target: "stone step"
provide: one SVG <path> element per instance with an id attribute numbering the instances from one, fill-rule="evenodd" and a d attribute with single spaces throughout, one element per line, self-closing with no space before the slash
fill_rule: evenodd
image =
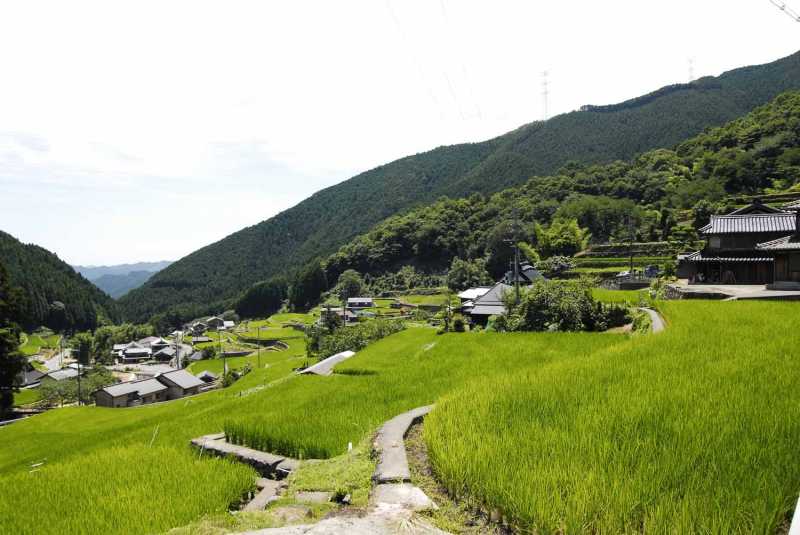
<path id="1" fill-rule="evenodd" d="M 273 501 L 278 499 L 282 490 L 285 486 L 284 482 L 276 480 L 271 480 L 264 478 L 260 478 L 257 482 L 257 486 L 262 490 L 241 510 L 246 511 L 263 511 Z"/>

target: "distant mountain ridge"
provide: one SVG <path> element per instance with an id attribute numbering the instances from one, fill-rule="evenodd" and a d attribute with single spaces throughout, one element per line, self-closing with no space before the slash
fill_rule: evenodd
<path id="1" fill-rule="evenodd" d="M 82 265 L 73 265 L 72 267 L 79 273 L 89 280 L 93 281 L 105 275 L 124 275 L 138 271 L 143 271 L 153 273 L 157 272 L 169 266 L 173 261 L 157 261 L 155 262 L 143 262 L 113 265 L 106 265 L 96 266 L 90 265 L 86 266 Z"/>
<path id="2" fill-rule="evenodd" d="M 20 288 L 22 292 L 21 315 L 16 320 L 23 328 L 34 328 L 44 325 L 54 329 L 85 330 L 96 328 L 102 318 L 113 321 L 119 320 L 118 308 L 111 298 L 51 252 L 34 244 L 24 244 L 9 234 L 0 231 L 0 262 L 8 269 L 11 286 Z"/>
<path id="3" fill-rule="evenodd" d="M 298 269 L 312 259 L 333 253 L 343 244 L 388 217 L 431 202 L 442 196 L 463 197 L 475 193 L 491 193 L 522 184 L 534 176 L 552 173 L 569 162 L 596 163 L 625 160 L 653 148 L 670 147 L 706 129 L 733 120 L 787 90 L 800 88 L 800 52 L 771 63 L 732 70 L 717 77 L 706 77 L 685 85 L 669 86 L 619 104 L 563 114 L 544 122 L 530 123 L 501 136 L 483 142 L 441 147 L 383 165 L 316 193 L 295 206 L 259 224 L 241 230 L 176 262 L 119 300 L 127 319 L 143 321 L 155 313 L 171 310 L 189 318 L 226 307 L 243 290 L 255 282 Z"/>
<path id="4" fill-rule="evenodd" d="M 73 268 L 113 298 L 117 299 L 132 290 L 141 286 L 156 273 L 170 265 L 173 261 L 159 261 L 157 262 L 144 262 L 104 266 L 86 266 L 74 265 Z"/>

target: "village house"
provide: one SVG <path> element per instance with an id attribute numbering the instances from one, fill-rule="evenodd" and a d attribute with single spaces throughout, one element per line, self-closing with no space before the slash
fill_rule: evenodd
<path id="1" fill-rule="evenodd" d="M 22 387 L 38 386 L 45 373 L 42 372 L 33 367 L 30 363 L 26 363 L 22 371 L 18 375 L 17 373 L 16 382 L 17 386 Z"/>
<path id="2" fill-rule="evenodd" d="M 223 319 L 215 316 L 207 318 L 204 322 L 208 327 L 209 329 L 220 330 L 224 328 L 225 323 Z"/>
<path id="3" fill-rule="evenodd" d="M 69 367 L 65 367 L 65 368 L 47 373 L 40 378 L 40 383 L 45 384 L 49 382 L 59 382 L 71 379 L 77 378 L 80 372 L 75 368 Z"/>
<path id="4" fill-rule="evenodd" d="M 116 408 L 136 406 L 140 405 L 153 403 L 166 400 L 168 388 L 166 385 L 154 378 L 140 380 L 120 383 L 102 388 L 94 392 L 96 406 Z"/>
<path id="5" fill-rule="evenodd" d="M 317 324 L 322 324 L 325 318 L 328 314 L 337 316 L 345 323 L 354 323 L 358 321 L 358 315 L 354 312 L 348 309 L 346 310 L 339 307 L 328 307 L 321 309 L 320 316 Z"/>
<path id="6" fill-rule="evenodd" d="M 207 385 L 204 381 L 194 376 L 186 370 L 172 370 L 158 375 L 152 378 L 146 378 L 120 383 L 102 388 L 94 392 L 95 401 L 98 406 L 117 408 L 136 406 L 181 398 L 199 393 L 201 387 Z"/>
<path id="7" fill-rule="evenodd" d="M 796 235 L 797 217 L 795 212 L 774 208 L 757 201 L 727 215 L 712 215 L 710 222 L 699 230 L 707 243 L 702 250 L 679 257 L 678 275 L 694 283 L 739 284 L 771 284 L 776 280 L 791 281 L 790 249 L 781 250 L 780 240 L 786 240 L 786 247 L 791 247 L 791 236 Z M 776 265 L 776 254 L 781 251 L 777 256 L 788 259 L 780 261 L 780 274 Z"/>
<path id="8" fill-rule="evenodd" d="M 156 379 L 168 387 L 167 395 L 167 399 L 176 399 L 197 394 L 200 387 L 206 385 L 203 381 L 185 370 L 182 369 L 160 374 Z"/>
<path id="9" fill-rule="evenodd" d="M 758 244 L 757 249 L 774 256 L 772 282 L 768 285 L 768 289 L 775 290 L 800 290 L 800 201 L 794 209 L 795 223 L 795 229 L 793 233 L 771 241 Z"/>
<path id="10" fill-rule="evenodd" d="M 539 279 L 543 279 L 544 277 L 541 272 L 534 268 L 530 263 L 524 262 L 519 265 L 517 276 L 518 282 L 523 285 L 529 285 Z M 509 270 L 503 277 L 502 282 L 508 285 L 513 285 L 515 282 L 515 275 L 513 270 Z"/>
<path id="11" fill-rule="evenodd" d="M 352 310 L 366 308 L 370 308 L 374 306 L 373 299 L 368 297 L 353 297 L 347 299 L 347 308 Z"/>
<path id="12" fill-rule="evenodd" d="M 497 283 L 486 292 L 474 300 L 471 309 L 465 312 L 470 316 L 473 322 L 482 325 L 486 325 L 490 316 L 504 314 L 506 310 L 503 300 L 503 296 L 508 292 L 513 291 L 514 287 L 502 281 Z"/>

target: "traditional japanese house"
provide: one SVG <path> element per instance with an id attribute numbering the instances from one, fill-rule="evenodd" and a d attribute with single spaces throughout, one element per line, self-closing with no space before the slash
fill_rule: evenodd
<path id="1" fill-rule="evenodd" d="M 781 290 L 800 290 L 800 202 L 794 212 L 795 222 L 795 229 L 793 233 L 771 241 L 759 244 L 757 248 L 767 254 L 773 255 L 774 259 L 773 282 L 768 285 L 768 289 Z"/>
<path id="2" fill-rule="evenodd" d="M 766 244 L 795 232 L 796 224 L 796 217 L 794 213 L 771 207 L 757 201 L 752 204 L 729 214 L 712 216 L 710 222 L 700 229 L 700 233 L 706 238 L 706 245 L 704 249 L 681 257 L 680 273 L 694 282 L 725 284 L 771 284 L 775 278 L 774 257 L 773 251 L 759 247 L 760 244 Z"/>

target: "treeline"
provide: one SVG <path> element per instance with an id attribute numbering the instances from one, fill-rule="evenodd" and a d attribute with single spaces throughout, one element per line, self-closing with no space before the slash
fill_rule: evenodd
<path id="1" fill-rule="evenodd" d="M 54 254 L 36 245 L 23 243 L 7 233 L 0 231 L 0 261 L 8 271 L 10 284 L 20 289 L 21 293 L 16 321 L 24 329 L 30 330 L 40 326 L 45 326 L 57 331 L 95 329 L 99 324 L 119 321 L 119 313 L 113 300 Z"/>
<path id="2" fill-rule="evenodd" d="M 386 220 L 341 248 L 325 261 L 327 279 L 333 281 L 347 269 L 374 274 L 396 271 L 402 265 L 414 265 L 430 272 L 444 272 L 455 258 L 466 259 L 486 258 L 488 271 L 496 277 L 507 269 L 511 249 L 506 241 L 510 238 L 546 248 L 542 231 L 572 220 L 591 234 L 591 240 L 596 243 L 618 240 L 692 242 L 696 237 L 694 228 L 704 225 L 712 213 L 723 213 L 734 208 L 725 204 L 726 197 L 733 194 L 756 194 L 770 188 L 787 189 L 800 184 L 800 93 L 794 92 L 782 95 L 743 118 L 706 132 L 680 144 L 674 150 L 660 149 L 648 152 L 629 162 L 615 162 L 603 165 L 568 164 L 553 176 L 531 178 L 525 185 L 508 189 L 488 197 L 477 194 L 463 199 L 442 199 L 435 203 Z M 694 216 L 691 228 L 677 223 L 687 209 Z M 549 254 L 572 254 L 562 250 Z"/>
<path id="3" fill-rule="evenodd" d="M 604 113 L 574 111 L 543 122 L 532 123 L 485 142 L 442 147 L 385 164 L 320 192 L 271 219 L 245 229 L 183 258 L 119 300 L 129 321 L 145 322 L 153 314 L 183 307 L 181 315 L 197 315 L 228 308 L 242 291 L 257 282 L 299 271 L 315 258 L 323 258 L 385 219 L 444 196 L 457 199 L 478 192 L 488 196 L 510 187 L 518 187 L 537 175 L 554 175 L 571 159 L 586 164 L 625 160 L 656 147 L 670 147 L 710 126 L 731 120 L 774 98 L 779 92 L 800 87 L 800 57 L 796 54 L 770 64 L 732 71 L 706 83 L 717 86 L 670 91 L 635 107 Z M 606 184 L 608 197 L 637 199 Z M 586 195 L 596 195 L 589 184 L 577 184 L 573 191 L 586 191 Z M 647 199 L 649 191 L 634 184 L 635 191 Z M 619 187 L 626 188 L 636 179 L 628 175 Z M 585 170 L 572 177 L 565 174 L 570 181 L 579 181 Z M 551 194 L 546 185 L 539 187 L 542 195 Z M 551 203 L 538 209 L 553 210 L 558 207 Z M 550 188 L 558 188 L 559 180 L 550 180 Z M 625 163 L 617 171 L 625 175 Z"/>

